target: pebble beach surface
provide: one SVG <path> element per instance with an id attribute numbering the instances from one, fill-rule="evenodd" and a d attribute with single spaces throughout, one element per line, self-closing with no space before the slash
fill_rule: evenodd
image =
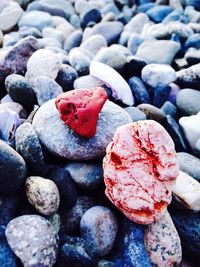
<path id="1" fill-rule="evenodd" d="M 13 0 L 0 0 L 0 267 L 175 267 L 199 267 L 200 261 L 200 1 L 195 0 Z"/>

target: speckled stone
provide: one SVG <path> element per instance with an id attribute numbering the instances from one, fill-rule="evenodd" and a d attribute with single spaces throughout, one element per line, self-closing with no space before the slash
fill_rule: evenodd
<path id="1" fill-rule="evenodd" d="M 178 234 L 171 218 L 171 217 L 167 211 L 163 217 L 158 220 L 158 221 L 151 224 L 146 227 L 144 237 L 145 243 L 145 247 L 150 257 L 151 261 L 154 266 L 171 267 L 180 263 L 182 258 L 182 253 L 181 242 Z"/>
<path id="2" fill-rule="evenodd" d="M 137 106 L 137 108 L 146 114 L 147 119 L 151 119 L 157 121 L 162 124 L 164 121 L 166 117 L 165 113 L 160 109 L 152 105 L 148 104 L 141 104 Z"/>
<path id="3" fill-rule="evenodd" d="M 81 219 L 80 225 L 80 229 L 81 235 L 86 242 L 87 248 L 90 252 L 90 253 L 95 255 L 104 256 L 108 254 L 111 250 L 114 242 L 118 227 L 117 221 L 114 215 L 110 209 L 106 207 L 100 206 L 95 206 L 86 211 Z"/>
<path id="4" fill-rule="evenodd" d="M 42 143 L 47 149 L 50 152 L 56 155 L 67 159 L 76 160 L 87 160 L 91 159 L 100 158 L 104 156 L 106 148 L 109 142 L 111 142 L 114 133 L 116 129 L 120 126 L 131 122 L 131 118 L 128 113 L 117 105 L 107 100 L 100 114 L 97 127 L 97 131 L 95 137 L 87 139 L 80 137 L 76 134 L 68 127 L 64 123 L 59 117 L 59 114 L 55 106 L 55 99 L 49 101 L 42 106 L 40 108 L 35 115 L 33 121 L 33 126 L 38 135 L 39 138 Z"/>
<path id="5" fill-rule="evenodd" d="M 60 201 L 60 198 L 58 189 L 56 185 L 53 181 L 37 176 L 30 176 L 26 181 L 26 192 L 29 202 L 34 206 L 36 210 L 45 215 L 49 215 L 56 212 L 58 209 Z"/>
<path id="6" fill-rule="evenodd" d="M 181 70 L 177 72 L 177 79 L 176 83 L 182 88 L 191 88 L 199 90 L 200 82 L 200 63 L 198 64 L 196 64 L 188 68 L 184 69 Z"/>
<path id="7" fill-rule="evenodd" d="M 24 266 L 25 267 L 31 267 L 35 266 L 46 267 L 51 267 L 55 264 L 57 255 L 57 247 L 58 249 L 57 241 L 57 237 L 53 228 L 50 222 L 40 216 L 36 215 L 25 215 L 16 218 L 10 221 L 6 229 L 6 237 L 8 241 L 9 245 L 13 251 L 21 260 Z"/>

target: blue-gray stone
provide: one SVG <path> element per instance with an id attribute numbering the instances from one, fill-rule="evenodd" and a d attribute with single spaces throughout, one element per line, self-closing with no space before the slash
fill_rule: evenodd
<path id="1" fill-rule="evenodd" d="M 101 21 L 102 17 L 101 18 L 101 13 L 98 9 L 94 8 L 90 10 L 85 13 L 82 18 L 81 25 L 84 29 L 85 28 L 92 22 L 97 23 Z"/>
<path id="2" fill-rule="evenodd" d="M 169 101 L 165 101 L 161 108 L 161 110 L 163 110 L 166 115 L 169 115 L 173 117 L 174 118 L 176 117 L 177 113 L 177 108 L 174 104 Z"/>
<path id="3" fill-rule="evenodd" d="M 188 68 L 183 69 L 177 72 L 177 78 L 176 83 L 182 88 L 191 88 L 199 90 L 200 86 L 200 63 L 198 64 L 196 64 Z"/>
<path id="4" fill-rule="evenodd" d="M 69 65 L 65 64 L 63 64 L 60 69 L 57 76 L 56 81 L 62 88 L 64 92 L 71 90 L 75 89 L 74 88 L 73 84 L 76 79 L 78 78 L 78 74 L 77 74 L 76 70 Z"/>
<path id="5" fill-rule="evenodd" d="M 132 53 L 133 54 L 135 54 L 139 46 L 143 43 L 144 39 L 145 38 L 140 35 L 141 34 L 134 33 L 133 32 L 129 38 L 128 43 L 128 45 L 127 46 Z"/>
<path id="6" fill-rule="evenodd" d="M 135 107 L 127 107 L 125 108 L 124 108 L 129 114 L 131 117 L 133 122 L 135 122 L 141 120 L 146 120 L 146 114 L 137 108 Z"/>
<path id="7" fill-rule="evenodd" d="M 128 83 L 135 98 L 137 102 L 137 104 L 148 103 L 150 103 L 150 99 L 149 94 L 145 85 L 141 79 L 137 77 L 134 76 L 128 80 Z"/>
<path id="8" fill-rule="evenodd" d="M 20 200 L 18 196 L 7 196 L 1 195 L 0 198 L 0 225 L 5 225 L 6 227 L 8 223 L 17 216 L 20 206 Z"/>
<path id="9" fill-rule="evenodd" d="M 169 86 L 158 86 L 152 89 L 152 104 L 155 106 L 160 108 L 166 100 L 167 100 L 171 90 L 171 87 Z"/>
<path id="10" fill-rule="evenodd" d="M 158 5 L 148 10 L 146 13 L 150 18 L 150 19 L 156 23 L 162 22 L 162 21 L 167 15 L 173 11 L 173 8 L 171 6 L 163 5 Z"/>
<path id="11" fill-rule="evenodd" d="M 193 47 L 197 49 L 200 49 L 200 33 L 194 33 L 196 34 L 192 34 L 186 41 L 184 45 L 184 48 L 187 49 L 191 47 Z"/>
<path id="12" fill-rule="evenodd" d="M 155 3 L 151 3 L 153 2 L 149 3 L 151 2 L 143 4 L 138 7 L 138 11 L 146 13 L 148 10 L 156 6 Z"/>
<path id="13" fill-rule="evenodd" d="M 199 0 L 185 0 L 186 5 L 191 6 L 193 6 L 196 10 L 200 11 L 200 4 Z"/>
<path id="14" fill-rule="evenodd" d="M 81 30 L 77 30 L 73 32 L 66 38 L 64 45 L 64 51 L 65 49 L 68 53 L 72 48 L 76 47 L 80 46 L 80 45 L 82 41 L 83 34 Z"/>

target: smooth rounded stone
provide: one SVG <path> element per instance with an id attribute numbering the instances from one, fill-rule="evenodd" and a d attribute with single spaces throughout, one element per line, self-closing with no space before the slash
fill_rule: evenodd
<path id="1" fill-rule="evenodd" d="M 0 14 L 0 30 L 5 31 L 11 30 L 18 22 L 18 21 L 23 13 L 23 10 L 18 3 L 10 2 L 8 6 L 4 8 L 2 12 Z"/>
<path id="2" fill-rule="evenodd" d="M 64 46 L 64 50 L 67 50 L 65 51 L 70 52 L 71 49 L 77 47 L 79 47 L 82 41 L 83 34 L 81 30 L 77 30 L 73 32 L 65 39 Z"/>
<path id="3" fill-rule="evenodd" d="M 72 208 L 67 210 L 67 211 L 64 215 L 65 225 L 65 229 L 66 233 L 71 234 L 69 235 L 74 235 L 79 232 L 80 224 L 81 219 L 84 213 L 89 209 L 94 206 L 95 206 L 95 202 L 93 198 L 92 197 L 84 196 L 79 196 L 76 203 L 75 204 Z"/>
<path id="4" fill-rule="evenodd" d="M 78 74 L 77 74 L 76 70 L 69 65 L 65 64 L 63 64 L 60 69 L 57 76 L 56 81 L 62 88 L 62 89 L 64 92 L 75 89 L 74 88 L 74 81 L 78 78 Z"/>
<path id="5" fill-rule="evenodd" d="M 148 17 L 145 13 L 140 13 L 132 17 L 132 19 L 125 25 L 124 30 L 125 32 L 136 33 L 141 34 L 144 27 L 146 23 L 150 24 L 150 21 Z"/>
<path id="6" fill-rule="evenodd" d="M 162 23 L 164 24 L 168 24 L 170 22 L 174 21 L 178 21 L 188 23 L 189 21 L 189 19 L 185 16 L 184 15 L 182 11 L 178 10 L 174 10 L 166 16 L 163 20 Z"/>
<path id="7" fill-rule="evenodd" d="M 191 47 L 193 47 L 197 49 L 199 49 L 200 47 L 200 34 L 198 33 L 194 33 L 196 34 L 191 34 L 193 35 L 189 36 L 184 45 L 184 47 L 186 50 Z"/>
<path id="8" fill-rule="evenodd" d="M 149 90 L 151 95 L 152 95 L 152 105 L 153 105 L 160 108 L 166 100 L 167 100 L 171 90 L 171 87 L 166 85 L 164 86 L 160 85 L 162 86 L 158 86 L 154 88 L 150 88 Z"/>
<path id="9" fill-rule="evenodd" d="M 115 263 L 115 267 L 128 266 L 148 267 L 152 266 L 144 245 L 144 237 L 143 230 L 142 226 L 131 221 L 126 218 L 125 218 L 119 226 L 119 229 L 116 237 L 111 256 L 111 260 Z"/>
<path id="10" fill-rule="evenodd" d="M 139 47 L 136 53 L 136 55 L 148 63 L 167 64 L 171 65 L 172 62 L 176 54 L 179 50 L 180 48 L 180 44 L 174 41 L 168 40 L 145 40 Z"/>
<path id="11" fill-rule="evenodd" d="M 199 224 L 200 226 L 200 214 L 189 210 L 176 210 L 176 212 L 172 214 L 172 218 L 175 226 L 181 239 L 181 242 L 184 249 L 188 254 L 190 256 L 190 260 L 193 257 L 200 257 L 200 229 Z"/>
<path id="12" fill-rule="evenodd" d="M 48 27 L 47 27 L 43 29 L 42 34 L 44 38 L 48 37 L 56 39 L 56 40 L 62 44 L 64 43 L 65 37 L 61 32 L 55 29 Z"/>
<path id="13" fill-rule="evenodd" d="M 180 171 L 182 171 L 198 181 L 200 181 L 200 159 L 188 153 L 182 152 L 178 153 L 177 152 L 177 156 L 179 161 Z"/>
<path id="14" fill-rule="evenodd" d="M 43 175 L 45 171 L 45 166 L 42 148 L 36 133 L 31 124 L 27 122 L 24 123 L 18 127 L 15 137 L 15 141 L 16 151 L 22 156 L 25 161 L 27 165 L 28 170 L 33 174 L 38 175 L 38 174 Z"/>
<path id="15" fill-rule="evenodd" d="M 0 101 L 1 105 L 3 103 L 11 102 L 15 102 L 10 98 L 9 94 L 6 94 Z"/>
<path id="16" fill-rule="evenodd" d="M 142 80 L 150 86 L 155 87 L 159 86 L 163 86 L 167 85 L 176 80 L 176 73 L 174 69 L 169 65 L 161 64 L 148 64 L 150 65 L 146 65 L 142 70 Z"/>
<path id="17" fill-rule="evenodd" d="M 172 190 L 173 194 L 174 196 L 175 194 L 175 200 L 179 203 L 186 209 L 190 209 L 197 212 L 200 211 L 200 183 L 193 178 L 187 174 L 181 171 L 180 171 Z"/>
<path id="18" fill-rule="evenodd" d="M 66 165 L 66 169 L 70 172 L 71 177 L 76 184 L 79 189 L 85 190 L 85 192 L 91 191 L 95 192 L 100 186 L 104 184 L 103 181 L 103 172 L 102 165 L 99 163 L 93 163 L 75 162 L 70 162 Z"/>
<path id="19" fill-rule="evenodd" d="M 173 8 L 169 6 L 165 5 L 156 5 L 156 6 L 149 9 L 146 13 L 150 18 L 150 19 L 156 23 L 162 22 L 165 17 L 174 10 L 173 9 Z"/>
<path id="20" fill-rule="evenodd" d="M 95 25 L 92 29 L 90 36 L 93 35 L 99 34 L 103 36 L 106 40 L 108 45 L 109 45 L 117 41 L 123 29 L 123 24 L 120 22 L 116 21 L 110 22 L 102 22 Z"/>
<path id="21" fill-rule="evenodd" d="M 187 6 L 193 6 L 196 10 L 200 11 L 200 4 L 198 0 L 186 0 L 185 2 Z"/>
<path id="22" fill-rule="evenodd" d="M 33 88 L 34 91 L 36 95 L 37 101 L 40 106 L 47 102 L 49 100 L 55 98 L 62 93 L 63 93 L 62 87 L 55 81 L 52 79 L 45 76 L 40 76 L 36 78 L 35 79 L 35 84 Z"/>
<path id="23" fill-rule="evenodd" d="M 191 88 L 199 90 L 200 82 L 200 63 L 198 64 L 196 64 L 188 68 L 184 69 L 181 70 L 177 72 L 177 79 L 176 83 L 182 88 Z"/>
<path id="24" fill-rule="evenodd" d="M 104 260 L 102 260 L 98 262 L 98 267 L 115 267 L 114 263 L 110 261 Z"/>
<path id="25" fill-rule="evenodd" d="M 71 65 L 77 72 L 80 76 L 89 74 L 89 68 L 91 60 L 90 59 L 84 51 L 79 48 L 74 48 L 70 50 L 69 55 L 69 62 Z"/>
<path id="26" fill-rule="evenodd" d="M 4 102 L 6 103 L 1 103 L 0 106 L 0 111 L 8 108 L 9 109 L 17 113 L 21 119 L 26 119 L 27 117 L 28 116 L 26 111 L 21 104 L 14 102 Z"/>
<path id="27" fill-rule="evenodd" d="M 132 54 L 130 50 L 126 47 L 120 44 L 113 44 L 109 47 L 111 48 L 115 51 L 123 54 L 127 57 L 127 56 L 131 56 Z"/>
<path id="28" fill-rule="evenodd" d="M 99 50 L 104 47 L 107 47 L 107 42 L 105 38 L 103 38 L 105 37 L 99 34 L 95 34 L 97 35 L 94 35 L 90 37 L 83 42 L 80 47 L 83 49 L 89 50 L 92 54 L 96 55 Z"/>
<path id="29" fill-rule="evenodd" d="M 182 254 L 181 241 L 176 229 L 171 218 L 170 213 L 166 212 L 163 217 L 158 220 L 158 221 L 151 224 L 146 227 L 144 237 L 145 247 L 150 257 L 151 263 L 156 266 L 168 267 L 180 264 L 182 258 Z"/>
<path id="30" fill-rule="evenodd" d="M 93 8 L 95 7 L 92 5 L 93 4 L 85 0 L 76 0 L 74 4 L 75 11 L 79 14 L 82 13 L 84 13 Z"/>
<path id="31" fill-rule="evenodd" d="M 15 112 L 9 109 L 0 110 L 0 139 L 2 139 L 6 141 L 11 142 L 14 140 L 15 134 L 17 128 L 20 124 L 20 119 L 19 115 Z"/>
<path id="32" fill-rule="evenodd" d="M 70 173 L 68 171 L 65 167 L 62 167 L 54 165 L 52 166 L 50 166 L 48 172 L 47 177 L 55 183 L 59 191 L 60 197 L 60 206 L 61 208 L 68 209 L 72 207 L 76 203 L 78 195 L 76 186 L 74 182 L 71 177 Z"/>
<path id="33" fill-rule="evenodd" d="M 137 52 L 138 48 L 144 41 L 144 39 L 140 34 L 136 33 L 132 33 L 128 40 L 127 46 L 133 55 Z"/>
<path id="34" fill-rule="evenodd" d="M 143 12 L 141 13 L 146 13 L 149 9 L 155 6 L 155 3 L 150 2 L 146 1 L 146 2 L 140 4 L 142 5 L 138 6 L 138 11 Z"/>
<path id="35" fill-rule="evenodd" d="M 0 188 L 0 193 L 6 194 L 10 194 L 16 192 L 23 184 L 26 178 L 26 165 L 22 157 L 12 148 L 7 144 L 4 142 L 0 140 L 0 175 L 1 179 Z"/>
<path id="36" fill-rule="evenodd" d="M 50 267 L 54 265 L 56 261 L 58 245 L 57 244 L 57 237 L 53 228 L 50 222 L 42 217 L 37 215 L 25 215 L 16 218 L 9 222 L 9 224 L 7 225 L 5 234 L 9 245 L 13 251 L 20 259 L 25 267 L 39 266 L 44 267 L 48 266 Z"/>
<path id="37" fill-rule="evenodd" d="M 46 76 L 54 80 L 56 78 L 60 68 L 62 65 L 62 61 L 63 59 L 61 55 L 45 49 L 40 49 L 34 53 L 30 58 L 28 61 L 27 66 L 27 70 L 26 77 L 33 83 L 35 78 L 36 78 L 40 76 Z"/>
<path id="38" fill-rule="evenodd" d="M 94 206 L 85 212 L 81 219 L 80 224 L 80 230 L 82 238 L 85 240 L 88 251 L 92 254 L 99 256 L 104 256 L 108 254 L 111 250 L 117 233 L 118 227 L 117 221 L 113 213 L 109 208 L 101 206 Z"/>
<path id="39" fill-rule="evenodd" d="M 69 19 L 70 17 L 74 12 L 73 6 L 72 5 L 70 1 L 59 0 L 55 2 L 54 0 L 39 0 L 41 1 L 34 2 L 29 4 L 27 10 L 27 11 L 31 12 L 29 11 L 37 10 L 49 13 L 50 14 L 53 16 L 58 16 L 62 17 L 66 19 Z"/>
<path id="40" fill-rule="evenodd" d="M 125 74 L 127 77 L 138 76 L 140 77 L 141 76 L 141 72 L 144 67 L 147 63 L 145 61 L 138 57 L 134 56 L 127 56 L 126 59 Z"/>
<path id="41" fill-rule="evenodd" d="M 190 116 L 191 115 L 196 115 L 200 110 L 200 92 L 196 90 L 190 89 L 184 89 L 180 91 L 177 96 L 176 101 L 177 106 L 182 115 Z"/>
<path id="42" fill-rule="evenodd" d="M 12 100 L 19 103 L 23 106 L 28 110 L 32 110 L 36 102 L 36 98 L 35 93 L 31 85 L 23 76 L 15 74 L 8 75 L 5 81 L 5 86 L 8 93 Z"/>
<path id="43" fill-rule="evenodd" d="M 57 25 L 55 29 L 59 31 L 65 36 L 69 36 L 75 29 L 67 20 L 64 20 L 62 23 Z"/>
<path id="44" fill-rule="evenodd" d="M 161 108 L 162 112 L 163 110 L 166 115 L 170 115 L 171 117 L 176 118 L 177 112 L 177 108 L 174 104 L 169 101 L 165 101 Z"/>
<path id="45" fill-rule="evenodd" d="M 60 201 L 60 197 L 58 189 L 56 185 L 53 181 L 37 176 L 30 176 L 26 181 L 26 192 L 28 200 L 40 214 L 49 215 L 54 213 L 58 210 Z"/>
<path id="46" fill-rule="evenodd" d="M 102 18 L 101 13 L 97 8 L 94 8 L 89 10 L 83 14 L 82 12 L 81 16 L 82 14 L 81 26 L 84 28 L 88 26 L 91 22 L 96 24 L 96 23 L 100 22 Z"/>
<path id="47" fill-rule="evenodd" d="M 101 12 L 104 17 L 106 14 L 111 12 L 118 16 L 120 13 L 120 11 L 116 5 L 112 3 L 108 3 L 102 8 Z"/>
<path id="48" fill-rule="evenodd" d="M 46 27 L 52 27 L 53 25 L 53 23 L 51 15 L 49 13 L 40 11 L 29 11 L 31 12 L 24 13 L 24 14 L 19 21 L 18 25 L 20 26 L 18 27 L 26 26 L 30 27 L 34 27 L 41 31 Z"/>
<path id="49" fill-rule="evenodd" d="M 122 32 L 118 41 L 119 44 L 125 46 L 127 46 L 128 41 L 130 36 L 131 36 L 131 33 L 123 31 Z"/>
<path id="50" fill-rule="evenodd" d="M 75 80 L 73 85 L 74 89 L 88 88 L 101 87 L 103 86 L 103 82 L 89 75 L 84 76 L 80 77 Z"/>
<path id="51" fill-rule="evenodd" d="M 100 62 L 105 64 L 109 66 L 119 72 L 122 71 L 126 63 L 126 57 L 119 49 L 118 51 L 114 49 L 111 47 L 101 48 L 94 58 L 93 60 L 97 62 Z"/>
<path id="52" fill-rule="evenodd" d="M 194 49 L 196 50 L 193 50 L 186 52 L 184 57 L 185 57 L 186 60 L 189 65 L 194 65 L 200 63 L 200 49 L 198 50 Z"/>
<path id="53" fill-rule="evenodd" d="M 13 252 L 8 244 L 7 239 L 6 241 L 5 230 L 5 226 L 1 225 L 0 226 L 0 266 L 3 267 L 17 267 L 17 258 Z"/>
<path id="54" fill-rule="evenodd" d="M 4 225 L 6 226 L 10 221 L 16 217 L 19 211 L 20 205 L 20 199 L 17 195 L 13 195 L 9 196 L 0 195 L 0 225 Z"/>
<path id="55" fill-rule="evenodd" d="M 55 39 L 50 37 L 47 37 L 39 39 L 39 45 L 40 49 L 46 48 L 47 49 L 52 50 L 57 49 L 61 49 L 62 47 L 61 43 Z"/>
<path id="56" fill-rule="evenodd" d="M 146 114 L 137 108 L 135 107 L 128 107 L 124 108 L 129 114 L 131 116 L 132 120 L 132 122 L 140 121 L 141 120 L 146 120 Z"/>
<path id="57" fill-rule="evenodd" d="M 114 133 L 116 129 L 120 126 L 132 122 L 131 118 L 128 113 L 121 108 L 117 105 L 109 101 L 106 102 L 100 114 L 97 127 L 97 132 L 95 138 L 86 139 L 77 135 L 68 127 L 64 123 L 59 117 L 59 114 L 55 106 L 55 100 L 50 100 L 42 106 L 40 108 L 35 115 L 33 121 L 33 126 L 38 135 L 40 140 L 44 146 L 47 150 L 55 155 L 68 159 L 75 160 L 87 160 L 104 157 L 105 152 L 106 148 L 109 142 L 111 142 Z"/>
<path id="58" fill-rule="evenodd" d="M 176 105 L 176 101 L 177 95 L 180 90 L 180 87 L 174 83 L 172 83 L 169 85 L 171 88 L 171 89 L 170 93 L 168 97 L 168 102 L 169 100 L 172 104 Z"/>
<path id="59" fill-rule="evenodd" d="M 150 104 L 141 104 L 137 106 L 137 108 L 146 114 L 147 119 L 154 120 L 162 124 L 165 121 L 166 117 L 165 113 L 160 109 Z"/>
<path id="60" fill-rule="evenodd" d="M 58 265 L 60 260 L 61 262 L 62 263 L 58 266 L 67 266 L 80 267 L 78 266 L 85 267 L 94 267 L 96 266 L 95 262 L 86 249 L 86 243 L 82 238 L 78 237 L 64 236 L 63 241 L 65 242 L 64 243 L 61 247 L 60 258 L 58 258 Z"/>
<path id="61" fill-rule="evenodd" d="M 70 23 L 74 28 L 79 29 L 81 26 L 81 22 L 80 18 L 77 14 L 73 14 L 70 18 L 69 23 L 70 21 Z"/>
<path id="62" fill-rule="evenodd" d="M 19 31 L 19 35 L 23 38 L 30 36 L 32 36 L 36 38 L 40 38 L 42 37 L 42 33 L 36 28 L 34 27 L 30 27 L 24 26 L 20 28 Z"/>
<path id="63" fill-rule="evenodd" d="M 133 76 L 128 81 L 128 83 L 136 100 L 138 104 L 146 103 L 150 103 L 150 98 L 149 94 L 145 85 L 140 78 Z"/>

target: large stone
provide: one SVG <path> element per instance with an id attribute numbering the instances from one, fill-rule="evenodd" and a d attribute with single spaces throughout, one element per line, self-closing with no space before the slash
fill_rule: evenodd
<path id="1" fill-rule="evenodd" d="M 37 133 L 41 142 L 45 146 L 47 150 L 55 155 L 68 159 L 75 160 L 87 160 L 91 159 L 100 158 L 105 155 L 106 147 L 111 141 L 116 130 L 119 126 L 132 122 L 131 118 L 127 112 L 117 105 L 107 100 L 100 114 L 97 127 L 97 131 L 95 137 L 88 139 L 81 137 L 76 134 L 67 126 L 64 123 L 59 117 L 59 114 L 56 108 L 55 103 L 55 98 L 42 105 L 34 117 L 33 122 L 33 126 Z"/>

